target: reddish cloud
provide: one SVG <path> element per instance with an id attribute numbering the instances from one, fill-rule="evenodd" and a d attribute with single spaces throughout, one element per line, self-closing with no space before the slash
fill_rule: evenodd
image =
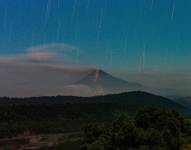
<path id="1" fill-rule="evenodd" d="M 47 52 L 31 52 L 26 55 L 27 56 L 26 59 L 27 61 L 36 62 L 41 62 L 52 61 L 56 59 L 57 57 L 55 53 Z"/>

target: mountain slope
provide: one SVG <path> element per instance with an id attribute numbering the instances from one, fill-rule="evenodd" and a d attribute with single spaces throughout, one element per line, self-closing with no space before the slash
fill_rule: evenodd
<path id="1" fill-rule="evenodd" d="M 92 97 L 91 100 L 93 101 L 107 103 L 113 103 L 124 104 L 132 106 L 141 107 L 146 106 L 157 107 L 168 108 L 182 110 L 186 108 L 180 104 L 177 103 L 167 98 L 160 96 L 159 96 L 145 92 L 137 91 L 135 92 L 124 93 L 111 95 L 103 96 Z"/>
<path id="2" fill-rule="evenodd" d="M 184 107 L 191 109 L 191 97 L 178 97 L 180 98 L 175 98 L 174 101 L 182 105 L 182 106 L 186 106 Z"/>
<path id="3" fill-rule="evenodd" d="M 147 106 L 150 107 L 167 108 L 176 110 L 182 112 L 188 112 L 186 108 L 183 106 L 167 98 L 159 96 L 144 92 L 128 92 L 130 93 L 126 93 L 107 95 L 103 96 L 87 97 L 82 97 L 66 96 L 46 97 L 26 98 L 22 99 L 18 99 L 0 98 L 0 106 L 11 105 L 41 105 L 66 104 L 70 103 L 71 104 L 113 104 L 128 106 L 131 109 L 136 110 L 141 107 Z"/>
<path id="4" fill-rule="evenodd" d="M 95 70 L 90 73 L 85 77 L 81 80 L 75 83 L 78 85 L 86 85 L 94 89 L 98 90 L 102 90 L 104 94 L 105 93 L 111 93 L 124 92 L 138 90 L 140 90 L 144 87 L 140 84 L 132 82 L 128 82 L 126 81 L 113 76 L 101 70 Z"/>

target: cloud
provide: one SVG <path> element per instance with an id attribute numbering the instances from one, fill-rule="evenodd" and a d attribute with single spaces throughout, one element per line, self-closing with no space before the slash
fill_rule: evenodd
<path id="1" fill-rule="evenodd" d="M 34 46 L 27 49 L 22 53 L 13 55 L 8 55 L 0 56 L 0 64 L 1 62 L 8 63 L 48 63 L 58 63 L 71 64 L 75 64 L 76 61 L 75 60 L 77 56 L 77 51 L 78 53 L 79 49 L 73 46 L 62 43 L 53 43 L 51 44 L 46 44 Z"/>
<path id="2" fill-rule="evenodd" d="M 0 56 L 0 63 L 13 63 L 17 62 L 21 60 L 20 56 Z"/>
<path id="3" fill-rule="evenodd" d="M 63 89 L 63 91 L 64 95 L 68 95 L 79 96 L 94 96 L 96 95 L 95 90 L 96 89 L 93 89 L 90 87 L 86 85 L 67 85 L 69 86 L 65 86 Z"/>
<path id="4" fill-rule="evenodd" d="M 49 44 L 37 45 L 26 49 L 21 53 L 13 55 L 4 55 L 0 56 L 0 63 L 12 64 L 17 65 L 15 64 L 25 67 L 23 66 L 28 66 L 44 70 L 54 71 L 56 70 L 60 70 L 74 72 L 85 72 L 95 70 L 95 68 L 83 65 L 80 64 L 82 63 L 76 63 L 75 59 L 77 51 L 79 51 L 79 49 L 73 46 L 67 44 L 61 43 L 51 43 L 53 44 Z"/>
<path id="5" fill-rule="evenodd" d="M 73 46 L 67 44 L 61 43 L 54 43 L 50 44 L 47 44 L 34 46 L 26 50 L 27 56 L 28 61 L 35 62 L 45 62 L 50 61 L 56 63 L 73 64 L 77 61 L 75 61 L 77 58 L 77 54 L 79 51 L 79 49 Z"/>
<path id="6" fill-rule="evenodd" d="M 95 69 L 97 68 L 85 66 L 77 66 L 71 65 L 73 66 L 61 64 L 41 64 L 35 65 L 37 64 L 32 64 L 32 66 L 36 68 L 40 68 L 44 70 L 51 71 L 63 71 L 74 72 L 78 73 L 76 72 L 89 72 L 97 70 Z"/>
<path id="7" fill-rule="evenodd" d="M 49 44 L 37 45 L 27 49 L 26 51 L 31 52 L 41 52 L 45 51 L 52 52 L 52 51 L 57 52 L 70 51 L 78 49 L 79 48 L 74 47 L 74 46 L 62 43 L 53 43 Z"/>
<path id="8" fill-rule="evenodd" d="M 26 57 L 26 61 L 35 62 L 43 62 L 50 61 L 54 61 L 57 57 L 55 53 L 47 52 L 29 52 L 31 53 L 27 53 L 25 59 Z"/>
<path id="9" fill-rule="evenodd" d="M 88 87 L 82 87 L 84 86 L 79 87 L 69 86 L 80 80 L 84 77 L 91 72 L 95 70 L 95 68 L 78 64 L 79 63 L 75 63 L 75 54 L 78 49 L 72 46 L 65 44 L 45 44 L 43 45 L 34 46 L 27 49 L 22 53 L 13 55 L 4 55 L 0 56 L 0 72 L 1 76 L 0 81 L 0 97 L 3 96 L 17 97 L 51 95 L 56 95 L 61 94 L 65 95 L 74 93 L 75 94 L 81 94 L 84 92 L 89 91 Z"/>
<path id="10" fill-rule="evenodd" d="M 17 97 L 21 97 L 40 96 L 45 95 L 49 96 L 58 95 L 76 94 L 77 93 L 77 89 L 80 89 L 79 95 L 86 92 L 88 88 L 75 88 L 68 85 L 76 84 L 75 83 L 80 80 L 86 76 L 92 71 L 93 71 L 93 68 L 88 67 L 76 66 L 67 66 L 63 64 L 42 64 L 30 63 L 26 64 L 20 63 L 0 63 L 0 72 L 1 76 L 0 81 L 0 97 L 4 96 Z M 71 88 L 65 88 L 68 87 L 68 86 Z"/>
<path id="11" fill-rule="evenodd" d="M 50 44 L 46 44 L 33 46 L 24 50 L 23 53 L 21 53 L 13 55 L 1 55 L 0 58 L 0 64 L 5 64 L 14 66 L 25 67 L 29 66 L 35 68 L 44 70 L 48 71 L 54 71 L 59 70 L 74 72 L 85 72 L 95 70 L 95 68 L 86 66 L 76 62 L 76 55 L 79 50 L 79 49 L 71 45 L 66 44 L 62 43 L 52 43 Z"/>

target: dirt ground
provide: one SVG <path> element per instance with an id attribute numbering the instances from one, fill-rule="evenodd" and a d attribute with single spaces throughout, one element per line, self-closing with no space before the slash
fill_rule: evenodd
<path id="1" fill-rule="evenodd" d="M 81 133 L 79 132 L 73 132 L 71 133 L 53 134 L 49 134 L 31 135 L 21 135 L 16 137 L 10 138 L 0 139 L 0 150 L 10 149 L 11 150 L 35 150 L 39 149 L 44 146 L 50 147 L 57 144 L 67 141 L 72 141 L 81 139 Z"/>

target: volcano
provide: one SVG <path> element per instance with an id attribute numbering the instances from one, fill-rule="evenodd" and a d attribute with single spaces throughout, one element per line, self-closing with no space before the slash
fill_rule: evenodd
<path id="1" fill-rule="evenodd" d="M 113 93 L 124 92 L 131 91 L 140 90 L 144 87 L 141 84 L 133 82 L 129 82 L 119 78 L 113 76 L 108 73 L 103 71 L 104 70 L 98 70 L 98 69 L 96 70 L 91 72 L 86 76 L 82 79 L 75 83 L 78 85 L 85 85 L 90 87 L 94 89 L 95 90 L 102 90 L 103 93 Z"/>

